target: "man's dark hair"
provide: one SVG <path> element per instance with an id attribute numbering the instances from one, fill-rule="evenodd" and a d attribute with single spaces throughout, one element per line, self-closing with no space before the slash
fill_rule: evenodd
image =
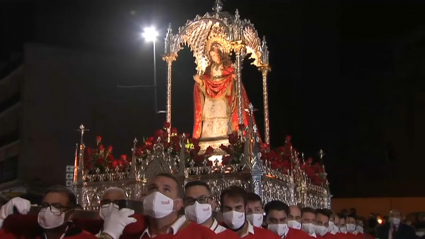
<path id="1" fill-rule="evenodd" d="M 329 218 L 331 217 L 331 215 L 330 210 L 326 209 L 316 209 L 315 214 L 318 215 L 316 214 L 321 214 Z"/>
<path id="2" fill-rule="evenodd" d="M 358 220 L 358 216 L 355 214 L 350 214 L 346 216 L 348 217 L 346 218 L 354 218 L 356 222 Z"/>
<path id="3" fill-rule="evenodd" d="M 266 215 L 272 210 L 281 211 L 285 211 L 286 215 L 289 216 L 290 212 L 289 206 L 286 204 L 280 201 L 274 200 L 276 201 L 271 201 L 265 205 L 264 210 L 266 214 Z"/>
<path id="4" fill-rule="evenodd" d="M 160 173 L 155 175 L 155 178 L 160 177 L 165 177 L 171 179 L 176 182 L 178 193 L 179 197 L 183 198 L 184 194 L 183 193 L 183 187 L 182 189 L 180 182 L 177 180 L 178 179 L 171 174 L 169 173 Z"/>
<path id="5" fill-rule="evenodd" d="M 313 208 L 309 207 L 305 207 L 301 209 L 301 215 L 303 215 L 305 213 L 311 213 L 316 214 L 316 212 Z"/>
<path id="6" fill-rule="evenodd" d="M 77 204 L 77 202 L 75 194 L 71 190 L 64 186 L 59 185 L 55 185 L 47 189 L 44 194 L 44 198 L 47 194 L 52 193 L 61 193 L 67 196 L 68 198 L 68 205 L 66 205 L 70 208 L 75 208 Z"/>
<path id="7" fill-rule="evenodd" d="M 343 213 L 339 213 L 337 214 L 340 219 L 342 219 L 346 220 L 347 218 L 347 216 Z"/>
<path id="8" fill-rule="evenodd" d="M 237 198 L 239 197 L 243 199 L 244 205 L 245 207 L 247 204 L 247 192 L 242 188 L 238 186 L 230 186 L 222 191 L 220 197 L 221 210 L 222 208 L 223 210 L 224 198 L 226 196 L 233 198 Z"/>
<path id="9" fill-rule="evenodd" d="M 258 202 L 262 203 L 262 201 L 259 195 L 256 194 L 252 192 L 247 192 L 246 195 L 247 202 Z"/>
<path id="10" fill-rule="evenodd" d="M 210 195 L 212 195 L 211 189 L 207 183 L 203 181 L 197 180 L 196 181 L 192 181 L 187 183 L 184 188 L 186 189 L 184 190 L 186 190 L 191 187 L 196 186 L 201 186 L 206 188 Z"/>
<path id="11" fill-rule="evenodd" d="M 160 173 L 154 176 L 156 177 L 154 178 L 159 177 L 164 177 L 169 178 L 176 182 L 177 186 L 178 185 L 180 184 L 176 178 L 176 176 L 175 178 L 172 174 L 168 173 Z"/>

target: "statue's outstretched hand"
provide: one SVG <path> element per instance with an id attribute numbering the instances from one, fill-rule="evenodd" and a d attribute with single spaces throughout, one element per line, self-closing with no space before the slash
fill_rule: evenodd
<path id="1" fill-rule="evenodd" d="M 193 77 L 196 83 L 197 82 L 198 84 L 202 84 L 202 81 L 199 75 L 194 75 L 194 77 Z"/>

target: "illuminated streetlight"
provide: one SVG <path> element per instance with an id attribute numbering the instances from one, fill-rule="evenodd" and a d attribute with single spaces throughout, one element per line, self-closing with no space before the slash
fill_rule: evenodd
<path id="1" fill-rule="evenodd" d="M 156 113 L 165 113 L 165 111 L 158 111 L 157 100 L 157 90 L 156 63 L 156 46 L 155 41 L 156 43 L 156 38 L 158 37 L 158 33 L 154 27 L 147 27 L 149 28 L 145 28 L 143 34 L 142 32 L 142 37 L 148 42 L 152 42 L 153 44 L 153 51 L 154 71 L 154 99 L 155 109 Z"/>
<path id="2" fill-rule="evenodd" d="M 158 37 L 158 33 L 154 27 L 148 27 L 150 28 L 145 28 L 143 34 L 142 32 L 142 37 L 145 38 L 146 41 L 150 42 L 150 41 L 154 42 L 154 45 L 157 37 Z"/>

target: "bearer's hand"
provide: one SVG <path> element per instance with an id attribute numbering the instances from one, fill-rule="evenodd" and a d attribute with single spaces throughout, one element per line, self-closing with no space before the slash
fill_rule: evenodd
<path id="1" fill-rule="evenodd" d="M 122 234 L 125 227 L 129 224 L 133 223 L 137 221 L 135 218 L 129 217 L 134 214 L 134 210 L 128 209 L 129 208 L 124 208 L 118 211 L 113 211 L 109 217 L 105 219 L 103 228 L 103 233 L 105 233 L 112 237 L 114 239 L 118 239 Z"/>
<path id="2" fill-rule="evenodd" d="M 237 79 L 237 75 L 236 74 L 232 74 L 233 79 L 236 80 Z"/>
<path id="3" fill-rule="evenodd" d="M 31 207 L 31 205 L 30 201 L 27 200 L 19 197 L 17 197 L 12 199 L 0 208 L 0 220 L 2 220 L 6 219 L 6 217 L 13 214 L 13 210 L 15 206 L 16 208 L 20 214 L 27 214 L 29 211 Z"/>

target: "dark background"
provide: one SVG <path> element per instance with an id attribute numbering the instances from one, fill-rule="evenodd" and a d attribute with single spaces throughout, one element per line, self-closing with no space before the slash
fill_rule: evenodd
<path id="1" fill-rule="evenodd" d="M 422 180 L 418 180 L 423 172 L 425 161 L 421 148 L 425 143 L 424 79 L 425 73 L 425 6 L 423 1 L 375 1 L 270 1 L 227 0 L 222 11 L 234 12 L 237 7 L 242 18 L 248 18 L 255 24 L 260 36 L 265 35 L 269 46 L 272 69 L 269 78 L 271 136 L 272 146 L 282 145 L 286 134 L 292 135 L 295 147 L 318 160 L 317 153 L 322 147 L 326 154 L 324 159 L 334 197 L 413 196 L 425 196 Z M 82 122 L 92 130 L 87 137 L 94 138 L 95 134 L 110 135 L 108 142 L 114 145 L 116 155 L 128 153 L 134 136 L 147 136 L 162 124 L 166 116 L 154 114 L 153 91 L 145 89 L 118 89 L 116 85 L 152 84 L 153 75 L 152 46 L 141 39 L 140 34 L 145 26 L 155 25 L 161 35 L 157 43 L 157 67 L 159 87 L 158 105 L 165 107 L 166 65 L 161 59 L 166 28 L 171 21 L 174 32 L 188 20 L 211 10 L 214 1 L 197 1 L 157 0 L 153 1 L 109 0 L 36 1 L 0 0 L 0 70 L 12 65 L 23 55 L 24 43 L 34 42 L 117 59 L 124 57 L 135 60 L 117 64 L 117 68 L 122 69 L 114 82 L 103 82 L 100 75 L 86 76 L 96 82 L 95 92 L 104 92 L 115 101 L 107 110 L 93 109 L 75 116 L 74 121 L 66 120 L 62 127 L 77 143 L 78 135 L 71 132 Z M 194 61 L 188 49 L 179 52 L 179 59 L 173 66 L 173 125 L 185 132 L 191 132 L 193 120 L 192 98 Z M 243 72 L 243 81 L 253 104 L 258 109 L 257 122 L 263 128 L 261 74 L 246 62 Z M 91 102 L 82 102 L 77 95 L 70 95 L 66 107 L 76 108 Z M 138 77 L 133 77 L 130 66 L 140 65 Z M 49 89 L 39 87 L 40 94 L 48 94 Z M 71 143 L 67 155 L 73 156 L 73 147 Z"/>

